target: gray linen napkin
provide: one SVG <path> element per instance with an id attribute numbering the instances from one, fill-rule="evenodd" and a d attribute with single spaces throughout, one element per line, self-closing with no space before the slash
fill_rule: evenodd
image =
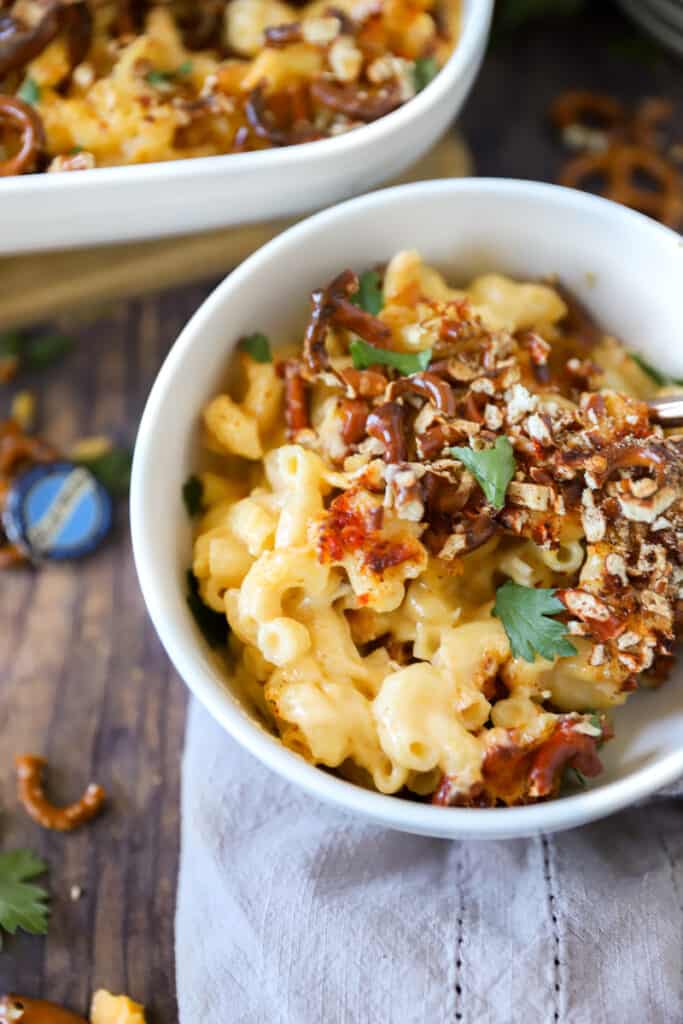
<path id="1" fill-rule="evenodd" d="M 182 846 L 176 926 L 177 983 L 181 1024 L 502 1024 L 681 1024 L 683 1020 L 683 808 L 673 799 L 658 800 L 573 832 L 526 840 L 499 842 L 455 842 L 405 835 L 360 823 L 319 803 L 270 772 L 238 747 L 194 701 L 190 709 L 182 782 Z"/>

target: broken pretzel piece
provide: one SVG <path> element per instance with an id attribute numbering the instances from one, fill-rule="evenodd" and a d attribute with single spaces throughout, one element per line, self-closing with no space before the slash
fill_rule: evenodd
<path id="1" fill-rule="evenodd" d="M 101 786 L 91 783 L 78 801 L 63 807 L 57 807 L 48 800 L 43 789 L 43 773 L 47 764 L 45 759 L 32 755 L 22 755 L 15 759 L 18 781 L 18 794 L 20 801 L 31 818 L 44 828 L 60 832 L 70 831 L 87 822 L 99 814 L 104 803 L 106 794 Z"/>
<path id="2" fill-rule="evenodd" d="M 32 999 L 12 993 L 0 997 L 0 1024 L 87 1024 L 85 1018 L 44 1000 Z"/>
<path id="3" fill-rule="evenodd" d="M 592 152 L 604 150 L 609 143 L 623 138 L 626 132 L 627 117 L 624 105 L 614 97 L 585 90 L 570 90 L 556 97 L 550 109 L 550 118 L 557 129 L 561 132 L 563 140 L 576 148 L 586 149 Z"/>
<path id="4" fill-rule="evenodd" d="M 652 217 L 670 227 L 677 228 L 683 219 L 683 182 L 676 166 L 664 152 L 665 144 L 662 130 L 673 116 L 673 104 L 663 97 L 645 98 L 631 112 L 616 98 L 606 95 L 577 90 L 564 93 L 557 97 L 551 107 L 550 116 L 566 144 L 581 152 L 565 165 L 558 180 L 564 186 L 593 191 L 592 184 L 595 178 L 600 179 L 599 194 Z"/>

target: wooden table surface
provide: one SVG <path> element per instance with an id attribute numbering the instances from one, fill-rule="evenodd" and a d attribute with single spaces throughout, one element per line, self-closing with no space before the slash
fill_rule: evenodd
<path id="1" fill-rule="evenodd" d="M 27 845 L 48 861 L 52 911 L 49 935 L 44 939 L 21 934 L 7 939 L 0 960 L 0 987 L 53 1000 L 83 1012 L 94 987 L 128 992 L 150 1008 L 150 1020 L 170 1024 L 177 1019 L 174 990 L 173 927 L 175 885 L 178 861 L 179 774 L 186 703 L 185 689 L 168 662 L 146 616 L 134 574 L 124 502 L 113 540 L 87 562 L 48 569 L 7 573 L 0 578 L 0 750 L 0 850 Z M 480 174 L 554 179 L 563 155 L 545 126 L 544 113 L 553 95 L 568 87 L 588 87 L 611 91 L 627 99 L 655 93 L 683 98 L 681 63 L 629 43 L 635 36 L 620 15 L 599 3 L 582 21 L 539 25 L 493 47 L 461 122 Z M 148 390 L 171 342 L 210 288 L 210 283 L 130 303 L 74 330 L 80 343 L 62 363 L 41 375 L 19 381 L 39 394 L 40 426 L 59 445 L 85 435 L 107 433 L 132 443 Z M 43 832 L 16 805 L 12 764 L 14 753 L 39 752 L 49 758 L 51 787 L 57 799 L 73 799 L 91 779 L 104 784 L 110 796 L 109 811 L 93 824 L 69 836 Z M 678 114 L 679 140 L 683 139 L 683 99 Z M 74 884 L 83 888 L 79 901 L 69 898 Z"/>

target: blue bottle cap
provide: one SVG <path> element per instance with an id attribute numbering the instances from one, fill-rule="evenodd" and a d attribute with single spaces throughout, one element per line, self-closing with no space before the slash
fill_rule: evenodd
<path id="1" fill-rule="evenodd" d="M 9 541 L 15 544 L 32 560 L 68 560 L 78 558 L 88 554 L 98 547 L 112 526 L 112 499 L 107 491 L 87 468 L 66 462 L 56 462 L 36 466 L 16 478 L 7 494 L 2 517 L 4 530 Z"/>

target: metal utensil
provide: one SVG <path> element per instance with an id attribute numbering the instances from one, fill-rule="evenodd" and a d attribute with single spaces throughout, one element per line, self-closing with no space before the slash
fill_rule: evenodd
<path id="1" fill-rule="evenodd" d="M 683 395 L 668 396 L 654 399 L 647 403 L 649 410 L 654 421 L 665 427 L 672 427 L 683 426 Z"/>

